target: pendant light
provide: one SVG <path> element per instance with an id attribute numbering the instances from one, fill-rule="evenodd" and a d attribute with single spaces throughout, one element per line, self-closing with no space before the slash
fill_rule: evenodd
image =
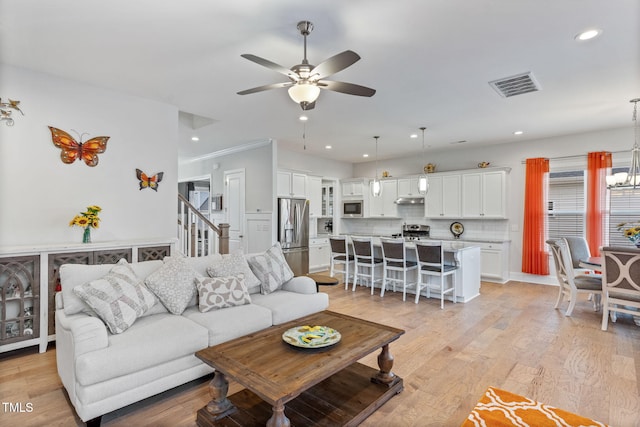
<path id="1" fill-rule="evenodd" d="M 379 136 L 374 136 L 376 143 L 376 171 L 375 176 L 371 184 L 371 193 L 373 197 L 380 197 L 382 193 L 382 188 L 380 179 L 378 177 L 378 142 Z"/>
<path id="2" fill-rule="evenodd" d="M 636 98 L 629 101 L 634 104 L 632 120 L 634 123 L 634 145 L 632 149 L 632 155 L 631 164 L 628 172 L 622 172 L 607 176 L 606 178 L 607 188 L 611 189 L 626 188 L 631 188 L 635 189 L 640 186 L 640 147 L 638 146 L 638 142 L 640 131 L 637 118 L 637 103 L 640 102 L 640 98 Z"/>
<path id="3" fill-rule="evenodd" d="M 429 186 L 428 178 L 423 168 L 422 174 L 418 177 L 418 193 L 422 195 L 426 195 L 428 191 Z M 426 165 L 425 144 L 425 133 L 426 127 L 419 127 L 422 132 L 422 148 L 423 160 Z"/>

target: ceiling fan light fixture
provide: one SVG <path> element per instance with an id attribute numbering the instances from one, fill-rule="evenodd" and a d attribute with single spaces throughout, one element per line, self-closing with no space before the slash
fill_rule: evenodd
<path id="1" fill-rule="evenodd" d="M 318 86 L 308 83 L 301 82 L 292 86 L 288 89 L 288 93 L 291 99 L 295 102 L 299 104 L 303 102 L 312 103 L 316 101 L 320 93 L 320 89 Z"/>

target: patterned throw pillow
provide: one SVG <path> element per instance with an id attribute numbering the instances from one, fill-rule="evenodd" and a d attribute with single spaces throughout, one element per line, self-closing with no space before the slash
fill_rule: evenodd
<path id="1" fill-rule="evenodd" d="M 126 260 L 121 259 L 105 276 L 99 279 L 74 287 L 73 292 L 95 311 L 113 334 L 119 334 L 129 328 L 135 321 L 140 316 L 157 302 L 155 297 L 135 274 L 133 270 Z"/>
<path id="2" fill-rule="evenodd" d="M 210 310 L 243 305 L 251 303 L 251 299 L 244 281 L 244 275 L 240 273 L 236 275 L 225 277 L 197 277 L 196 281 L 199 297 L 199 309 L 202 313 Z"/>
<path id="3" fill-rule="evenodd" d="M 179 315 L 184 311 L 195 294 L 196 290 L 195 285 L 196 272 L 190 267 L 186 259 L 181 257 L 170 257 L 160 268 L 149 275 L 145 280 L 147 286 L 160 300 L 163 304 L 171 313 Z"/>
<path id="4" fill-rule="evenodd" d="M 251 288 L 256 286 L 260 286 L 260 281 L 254 274 L 250 268 L 243 253 L 241 251 L 236 253 L 222 255 L 222 259 L 206 269 L 210 277 L 227 277 L 241 273 L 244 274 L 246 288 Z"/>
<path id="5" fill-rule="evenodd" d="M 248 259 L 249 266 L 261 283 L 261 294 L 268 294 L 278 289 L 285 283 L 293 278 L 294 274 L 285 259 L 281 248 L 280 243 L 276 243 L 268 250 L 263 254 L 253 256 Z"/>

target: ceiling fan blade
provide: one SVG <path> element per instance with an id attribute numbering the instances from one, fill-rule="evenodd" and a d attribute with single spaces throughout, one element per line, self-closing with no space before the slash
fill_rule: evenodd
<path id="1" fill-rule="evenodd" d="M 357 54 L 349 49 L 326 60 L 311 70 L 310 75 L 315 80 L 321 79 L 338 72 L 348 67 L 358 61 L 361 57 Z"/>
<path id="2" fill-rule="evenodd" d="M 238 92 L 236 93 L 240 95 L 245 95 L 259 92 L 267 90 L 274 89 L 283 88 L 291 86 L 295 83 L 293 82 L 286 82 L 282 83 L 278 83 L 260 86 Z"/>
<path id="3" fill-rule="evenodd" d="M 373 96 L 376 92 L 376 90 L 363 86 L 350 83 L 331 81 L 325 80 L 323 81 L 318 81 L 317 83 L 318 87 L 342 93 L 353 95 L 369 97 Z"/>
<path id="4" fill-rule="evenodd" d="M 273 62 L 257 56 L 250 54 L 242 54 L 241 57 L 242 57 L 272 70 L 285 75 L 294 80 L 297 81 L 299 80 L 299 76 L 293 71 Z"/>

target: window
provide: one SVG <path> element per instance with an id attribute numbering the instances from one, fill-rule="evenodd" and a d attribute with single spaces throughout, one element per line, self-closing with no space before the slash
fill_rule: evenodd
<path id="1" fill-rule="evenodd" d="M 575 171 L 551 172 L 549 176 L 548 229 L 548 238 L 553 239 L 569 236 L 585 237 L 586 185 L 586 171 L 579 170 Z M 640 189 L 636 190 L 617 190 L 608 192 L 609 198 L 610 215 L 604 227 L 604 244 L 611 246 L 631 246 L 629 240 L 622 235 L 621 231 L 617 230 L 618 224 L 628 222 L 640 222 Z M 626 172 L 628 168 L 614 168 L 612 173 L 621 172 Z"/>
<path id="2" fill-rule="evenodd" d="M 550 172 L 549 176 L 548 209 L 548 239 L 554 239 L 570 236 L 584 236 L 585 232 L 585 171 Z"/>

